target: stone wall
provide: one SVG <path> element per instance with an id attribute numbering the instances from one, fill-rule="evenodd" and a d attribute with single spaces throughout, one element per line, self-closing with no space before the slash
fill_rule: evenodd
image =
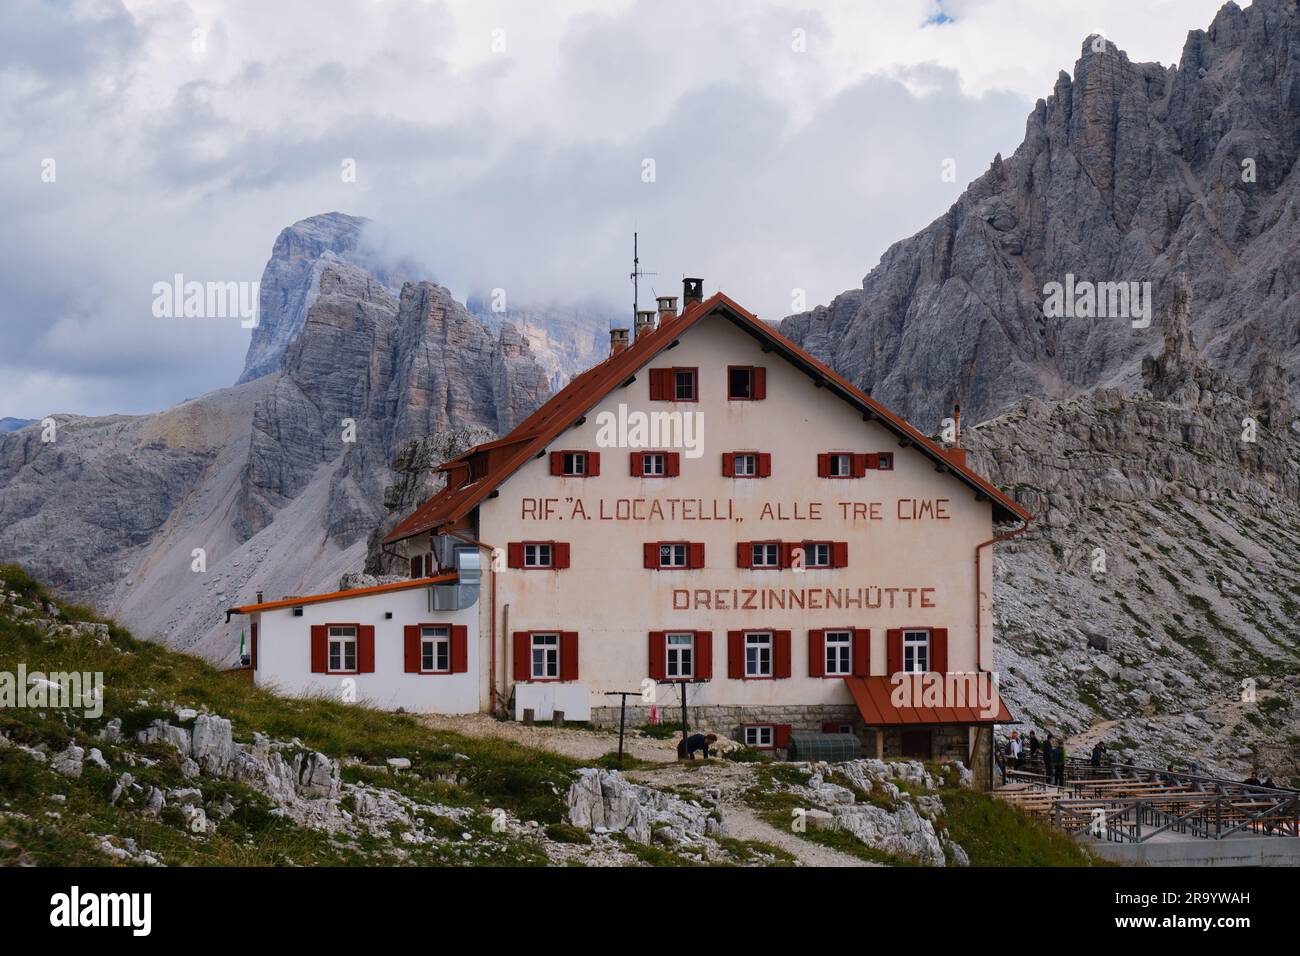
<path id="1" fill-rule="evenodd" d="M 820 732 L 824 722 L 851 723 L 857 732 L 861 730 L 861 718 L 853 705 L 796 705 L 748 706 L 727 705 L 687 706 L 689 729 L 718 733 L 739 740 L 741 725 L 759 723 L 790 724 L 793 732 Z M 595 727 L 618 728 L 621 708 L 614 706 L 592 706 L 590 723 Z M 635 704 L 629 699 L 626 720 L 627 728 L 640 727 L 650 723 L 650 705 Z M 681 721 L 681 707 L 668 705 L 657 708 L 660 722 L 679 726 Z M 874 739 L 869 742 L 874 754 Z"/>

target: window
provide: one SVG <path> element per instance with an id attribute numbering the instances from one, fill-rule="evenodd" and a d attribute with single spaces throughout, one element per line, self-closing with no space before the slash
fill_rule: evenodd
<path id="1" fill-rule="evenodd" d="M 524 568 L 548 568 L 553 566 L 553 552 L 551 543 L 524 543 Z"/>
<path id="2" fill-rule="evenodd" d="M 773 637 L 771 632 L 753 632 L 745 634 L 745 677 L 769 677 L 773 676 L 772 661 Z"/>
<path id="3" fill-rule="evenodd" d="M 909 630 L 903 632 L 903 671 L 909 673 L 923 673 L 929 671 L 929 660 L 930 636 L 928 631 L 922 630 Z"/>
<path id="4" fill-rule="evenodd" d="M 550 633 L 548 634 L 533 634 L 531 640 L 531 675 L 533 680 L 550 680 L 559 678 L 560 634 Z"/>
<path id="5" fill-rule="evenodd" d="M 451 669 L 451 641 L 450 628 L 443 626 L 421 628 L 421 671 L 427 673 L 449 673 Z"/>
<path id="6" fill-rule="evenodd" d="M 664 543 L 659 545 L 659 568 L 684 568 L 688 566 L 688 547 L 686 543 Z"/>
<path id="7" fill-rule="evenodd" d="M 830 542 L 805 542 L 803 546 L 804 550 L 804 568 L 828 568 L 832 566 L 832 550 Z"/>
<path id="8" fill-rule="evenodd" d="M 694 676 L 694 632 L 669 632 L 666 636 L 666 676 L 670 679 L 690 678 Z"/>
<path id="9" fill-rule="evenodd" d="M 751 568 L 780 568 L 780 544 L 775 542 L 752 543 L 752 553 Z"/>
<path id="10" fill-rule="evenodd" d="M 758 458 L 756 454 L 746 453 L 737 453 L 734 457 L 734 476 L 739 477 L 753 477 L 757 475 L 758 465 Z"/>
<path id="11" fill-rule="evenodd" d="M 882 453 L 878 455 L 877 469 L 882 470 L 893 470 L 893 457 L 892 453 Z"/>
<path id="12" fill-rule="evenodd" d="M 852 642 L 853 635 L 851 631 L 839 631 L 827 630 L 824 635 L 826 664 L 824 673 L 828 676 L 849 676 L 852 672 L 851 662 Z"/>
<path id="13" fill-rule="evenodd" d="M 728 371 L 728 398 L 732 400 L 748 400 L 753 398 L 753 385 L 754 371 L 753 367 L 731 366 Z"/>
<path id="14" fill-rule="evenodd" d="M 774 745 L 774 729 L 772 725 L 748 725 L 743 728 L 744 734 L 744 742 L 746 746 L 758 749 L 771 749 Z"/>
<path id="15" fill-rule="evenodd" d="M 833 453 L 829 455 L 829 477 L 852 477 L 852 457 L 850 454 L 838 453 Z"/>
<path id="16" fill-rule="evenodd" d="M 432 576 L 433 559 L 431 554 L 415 555 L 410 560 L 410 575 L 412 579 L 417 579 Z"/>
<path id="17" fill-rule="evenodd" d="M 680 369 L 672 369 L 673 379 L 673 400 L 678 401 L 694 401 L 698 400 L 697 379 L 697 371 L 693 369 Z"/>
<path id="18" fill-rule="evenodd" d="M 642 462 L 641 474 L 644 476 L 664 476 L 666 473 L 666 457 L 664 453 L 646 453 L 641 456 Z"/>
<path id="19" fill-rule="evenodd" d="M 339 626 L 331 626 L 328 630 L 328 671 L 336 673 L 357 673 L 357 636 L 355 627 Z"/>
<path id="20" fill-rule="evenodd" d="M 563 452 L 562 469 L 562 474 L 569 476 L 581 476 L 586 474 L 587 457 L 585 452 Z"/>

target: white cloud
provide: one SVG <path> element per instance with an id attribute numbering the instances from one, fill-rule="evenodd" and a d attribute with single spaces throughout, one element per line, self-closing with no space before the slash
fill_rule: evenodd
<path id="1" fill-rule="evenodd" d="M 9 385 L 0 415 L 150 410 L 235 380 L 249 334 L 237 322 L 157 320 L 148 311 L 151 284 L 179 272 L 198 279 L 257 279 L 279 228 L 332 208 L 377 219 L 461 296 L 473 288 L 507 286 L 513 299 L 604 296 L 624 308 L 633 222 L 643 234 L 643 261 L 661 291 L 689 271 L 773 319 L 790 310 L 791 289 L 803 288 L 812 305 L 856 284 L 887 246 L 937 217 L 996 152 L 1015 149 L 1034 99 L 1048 94 L 1060 69 L 1071 70 L 1084 35 L 1099 29 L 1136 59 L 1177 60 L 1187 29 L 1208 26 L 1219 0 L 1057 0 L 913 0 L 702 4 L 685 0 L 442 3 L 297 0 L 170 3 L 81 0 L 64 7 L 28 2 L 8 11 L 0 45 L 0 199 L 8 220 L 0 239 L 0 373 Z M 345 157 L 357 161 L 358 182 L 343 183 L 338 172 Z M 958 183 L 940 180 L 940 162 L 957 159 Z M 657 183 L 639 181 L 645 157 L 657 161 Z M 57 160 L 57 183 L 40 181 L 45 158 Z M 806 53 L 791 49 L 796 29 L 806 38 Z"/>

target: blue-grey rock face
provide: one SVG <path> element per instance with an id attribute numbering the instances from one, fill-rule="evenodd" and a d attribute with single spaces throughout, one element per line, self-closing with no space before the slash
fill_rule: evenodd
<path id="1" fill-rule="evenodd" d="M 0 418 L 0 434 L 6 433 L 18 430 L 32 424 L 34 420 L 21 419 L 10 417 Z"/>
<path id="2" fill-rule="evenodd" d="M 1168 310 L 1180 274 L 1188 277 L 1195 302 L 1194 330 L 1210 362 L 1244 380 L 1263 354 L 1276 353 L 1294 386 L 1300 366 L 1300 325 L 1295 314 L 1300 285 L 1300 182 L 1292 170 L 1300 148 L 1300 17 L 1292 0 L 1258 0 L 1245 11 L 1228 2 L 1208 29 L 1190 32 L 1178 67 L 1132 62 L 1113 44 L 1085 40 L 1073 77 L 1061 72 L 1051 96 L 1040 101 L 1027 119 L 1025 140 L 1011 158 L 997 157 L 946 214 L 916 235 L 893 245 L 857 288 L 810 312 L 785 318 L 781 331 L 923 428 L 933 430 L 959 400 L 970 421 L 988 418 L 1027 395 L 1050 399 L 1071 397 L 1105 385 L 1137 386 L 1143 357 L 1161 347 L 1160 317 Z M 1151 327 L 1136 329 L 1128 318 L 1045 318 L 1045 287 L 1070 275 L 1092 282 L 1151 282 Z"/>
<path id="3" fill-rule="evenodd" d="M 332 212 L 304 219 L 282 230 L 275 243 L 261 279 L 259 302 L 259 325 L 253 330 L 243 372 L 238 381 L 243 383 L 279 370 L 285 352 L 301 331 L 308 312 L 318 295 L 322 273 L 330 264 L 348 264 L 362 267 L 380 284 L 396 296 L 404 280 L 419 278 L 418 269 L 410 264 L 382 266 L 365 246 L 363 236 L 368 219 Z"/>

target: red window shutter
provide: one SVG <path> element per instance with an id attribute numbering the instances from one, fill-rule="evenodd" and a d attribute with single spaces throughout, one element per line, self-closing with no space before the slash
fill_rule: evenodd
<path id="1" fill-rule="evenodd" d="M 830 460 L 831 456 L 827 453 L 823 453 L 817 455 L 817 471 L 818 477 L 830 477 Z"/>
<path id="2" fill-rule="evenodd" d="M 722 452 L 722 475 L 725 477 L 734 477 L 735 473 L 735 452 Z"/>
<path id="3" fill-rule="evenodd" d="M 879 453 L 870 453 L 866 455 L 866 466 L 868 470 L 879 469 L 880 461 L 880 457 Z"/>
<path id="4" fill-rule="evenodd" d="M 903 671 L 903 633 L 901 629 L 887 629 L 887 671 L 890 676 Z"/>
<path id="5" fill-rule="evenodd" d="M 824 631 L 820 629 L 808 631 L 808 671 L 810 677 L 825 677 L 825 650 Z"/>
<path id="6" fill-rule="evenodd" d="M 766 371 L 764 367 L 755 367 L 753 370 L 752 393 L 752 398 L 756 400 L 766 399 Z"/>
<path id="7" fill-rule="evenodd" d="M 579 675 L 579 651 L 578 632 L 566 631 L 561 633 L 560 654 L 560 680 L 569 681 L 577 680 Z"/>
<path id="8" fill-rule="evenodd" d="M 524 547 L 522 542 L 512 542 L 508 543 L 507 552 L 508 559 L 507 563 L 509 568 L 522 568 L 524 563 Z"/>
<path id="9" fill-rule="evenodd" d="M 414 580 L 422 577 L 423 567 L 423 555 L 410 557 L 410 577 Z"/>
<path id="10" fill-rule="evenodd" d="M 771 453 L 757 453 L 757 477 L 771 477 Z"/>
<path id="11" fill-rule="evenodd" d="M 660 682 L 666 678 L 666 642 L 665 631 L 650 631 L 649 636 L 649 678 Z"/>
<path id="12" fill-rule="evenodd" d="M 773 677 L 778 678 L 789 678 L 791 674 L 791 632 L 787 630 L 779 630 L 774 632 Z"/>
<path id="13" fill-rule="evenodd" d="M 451 629 L 451 673 L 468 673 L 468 625 L 453 625 Z"/>
<path id="14" fill-rule="evenodd" d="M 795 556 L 795 550 L 803 547 L 802 542 L 781 542 L 779 545 L 779 559 L 781 568 L 790 568 L 794 566 Z M 806 553 L 804 557 L 806 562 Z"/>
<path id="15" fill-rule="evenodd" d="M 256 621 L 250 624 L 251 638 L 251 666 L 256 671 L 258 664 L 258 649 L 259 625 Z"/>
<path id="16" fill-rule="evenodd" d="M 712 631 L 695 631 L 695 678 L 703 680 L 712 680 L 712 666 L 713 658 Z"/>
<path id="17" fill-rule="evenodd" d="M 737 547 L 737 568 L 752 568 L 752 545 L 748 542 L 738 542 Z"/>
<path id="18" fill-rule="evenodd" d="M 650 400 L 669 400 L 668 387 L 671 373 L 670 369 L 651 369 L 649 373 L 650 389 Z"/>
<path id="19" fill-rule="evenodd" d="M 570 543 L 566 542 L 552 542 L 552 553 L 553 567 L 556 569 L 565 569 L 570 567 Z"/>
<path id="20" fill-rule="evenodd" d="M 634 451 L 630 453 L 630 475 L 636 477 L 643 477 L 644 462 L 643 453 L 638 451 Z"/>
<path id="21" fill-rule="evenodd" d="M 853 477 L 864 477 L 868 466 L 867 454 L 853 454 L 851 457 L 851 473 Z"/>
<path id="22" fill-rule="evenodd" d="M 312 625 L 310 629 L 310 647 L 311 667 L 312 673 L 326 673 L 328 669 L 328 628 L 324 625 Z"/>
<path id="23" fill-rule="evenodd" d="M 847 542 L 832 542 L 831 551 L 831 566 L 834 568 L 842 568 L 848 566 Z"/>
<path id="24" fill-rule="evenodd" d="M 554 476 L 564 475 L 563 460 L 563 452 L 555 451 L 550 453 L 550 473 Z"/>
<path id="25" fill-rule="evenodd" d="M 530 653 L 530 634 L 526 631 L 517 631 L 513 633 L 514 669 L 514 680 L 519 681 L 527 681 L 531 680 Z"/>
<path id="26" fill-rule="evenodd" d="M 944 628 L 936 628 L 931 630 L 930 639 L 930 671 L 942 673 L 948 673 L 948 630 Z"/>
<path id="27" fill-rule="evenodd" d="M 743 679 L 745 674 L 744 665 L 744 652 L 743 631 L 731 629 L 728 633 L 728 677 L 734 679 Z"/>
<path id="28" fill-rule="evenodd" d="M 665 475 L 668 477 L 675 477 L 680 476 L 680 452 L 667 452 L 665 455 Z"/>
<path id="29" fill-rule="evenodd" d="M 358 625 L 358 652 L 357 657 L 358 673 L 372 673 L 375 669 L 375 629 L 373 625 Z"/>
<path id="30" fill-rule="evenodd" d="M 403 627 L 404 643 L 404 673 L 418 673 L 421 669 L 421 629 L 419 625 L 407 625 Z"/>
<path id="31" fill-rule="evenodd" d="M 643 563 L 645 568 L 652 569 L 657 569 L 659 566 L 659 546 L 657 542 L 651 542 L 643 544 Z"/>
<path id="32" fill-rule="evenodd" d="M 870 676 L 871 670 L 870 635 L 870 629 L 855 628 L 853 634 L 852 666 L 854 676 L 863 677 Z"/>
<path id="33" fill-rule="evenodd" d="M 690 543 L 688 547 L 688 567 L 692 569 L 699 569 L 705 567 L 705 545 L 701 542 Z"/>
<path id="34" fill-rule="evenodd" d="M 836 722 L 823 722 L 822 727 L 822 733 L 840 733 L 841 724 Z"/>
<path id="35" fill-rule="evenodd" d="M 773 727 L 773 740 L 775 749 L 787 749 L 789 746 L 792 725 L 786 724 L 775 724 Z"/>
<path id="36" fill-rule="evenodd" d="M 600 472 L 600 453 L 596 451 L 586 452 L 587 475 L 592 477 L 599 476 Z"/>

